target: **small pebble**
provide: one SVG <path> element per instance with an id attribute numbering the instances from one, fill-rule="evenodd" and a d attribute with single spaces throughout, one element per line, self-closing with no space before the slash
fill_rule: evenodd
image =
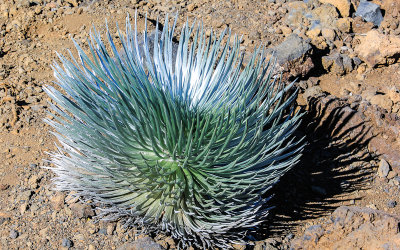
<path id="1" fill-rule="evenodd" d="M 9 237 L 12 239 L 16 239 L 17 238 L 19 234 L 16 230 L 12 229 L 10 231 Z"/>
<path id="2" fill-rule="evenodd" d="M 354 64 L 357 66 L 361 64 L 362 62 L 360 58 L 358 57 L 353 57 L 352 59 Z"/>
<path id="3" fill-rule="evenodd" d="M 107 235 L 112 235 L 115 229 L 115 225 L 113 224 L 109 224 L 107 227 Z"/>
<path id="4" fill-rule="evenodd" d="M 69 248 L 72 247 L 73 243 L 70 239 L 66 238 L 65 237 L 62 241 L 62 246 L 65 247 Z"/>
<path id="5" fill-rule="evenodd" d="M 194 3 L 192 3 L 187 6 L 188 11 L 192 11 L 196 8 L 196 4 Z"/>
<path id="6" fill-rule="evenodd" d="M 99 230 L 98 233 L 100 234 L 107 235 L 107 229 L 103 228 Z"/>
<path id="7" fill-rule="evenodd" d="M 378 170 L 378 175 L 383 178 L 386 178 L 387 177 L 389 172 L 391 169 L 389 164 L 383 159 L 381 159 Z"/>
<path id="8" fill-rule="evenodd" d="M 397 203 L 397 202 L 393 200 L 389 200 L 387 203 L 387 207 L 389 208 L 393 208 L 396 207 Z"/>

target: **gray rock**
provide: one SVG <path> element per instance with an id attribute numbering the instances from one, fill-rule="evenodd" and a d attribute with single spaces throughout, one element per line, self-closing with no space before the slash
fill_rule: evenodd
<path id="1" fill-rule="evenodd" d="M 323 235 L 325 230 L 324 229 L 321 224 L 316 224 L 318 225 L 313 225 L 306 229 L 303 236 L 303 240 L 306 241 L 310 241 L 317 242 L 322 235 Z"/>
<path id="2" fill-rule="evenodd" d="M 381 159 L 378 170 L 378 175 L 383 178 L 386 178 L 387 177 L 389 172 L 391 169 L 390 170 L 390 165 L 383 159 Z"/>
<path id="3" fill-rule="evenodd" d="M 132 242 L 126 243 L 118 247 L 117 250 L 139 250 L 143 249 L 152 250 L 161 250 L 163 249 L 160 245 L 155 242 L 150 238 L 149 237 L 145 237 Z"/>
<path id="4" fill-rule="evenodd" d="M 290 234 L 286 235 L 285 239 L 288 241 L 289 241 L 294 238 L 294 234 L 292 233 L 288 233 Z"/>
<path id="5" fill-rule="evenodd" d="M 347 72 L 351 72 L 353 69 L 353 64 L 352 60 L 348 55 L 344 54 L 342 56 L 344 71 Z"/>
<path id="6" fill-rule="evenodd" d="M 44 107 L 44 105 L 32 105 L 31 108 L 33 111 L 37 112 L 43 109 Z"/>
<path id="7" fill-rule="evenodd" d="M 271 49 L 267 51 L 275 53 L 276 59 L 277 57 L 277 62 L 282 65 L 283 64 L 287 62 L 293 61 L 303 56 L 312 49 L 311 45 L 296 34 L 292 34 L 285 40 L 280 44 Z"/>
<path id="8" fill-rule="evenodd" d="M 69 248 L 73 246 L 73 242 L 69 239 L 68 238 L 64 238 L 62 241 L 62 246 L 65 247 Z"/>
<path id="9" fill-rule="evenodd" d="M 362 62 L 360 58 L 358 57 L 353 57 L 352 59 L 355 66 L 359 66 Z"/>
<path id="10" fill-rule="evenodd" d="M 16 230 L 12 229 L 11 228 L 9 235 L 10 238 L 12 239 L 16 239 L 17 238 L 19 234 Z"/>
<path id="11" fill-rule="evenodd" d="M 376 4 L 371 2 L 367 2 L 366 0 L 361 0 L 358 7 L 356 12 L 355 15 L 358 16 L 362 17 L 365 21 L 370 22 L 372 22 L 374 25 L 379 27 L 380 23 L 382 22 L 383 18 L 379 5 Z"/>
<path id="12" fill-rule="evenodd" d="M 5 222 L 10 220 L 10 218 L 0 218 L 0 225 L 1 225 Z"/>
<path id="13" fill-rule="evenodd" d="M 396 207 L 397 203 L 397 202 L 393 200 L 389 200 L 387 203 L 387 207 L 389 208 L 393 208 Z"/>
<path id="14" fill-rule="evenodd" d="M 277 61 L 278 65 L 282 67 L 283 72 L 288 72 L 288 76 L 296 77 L 300 75 L 303 77 L 306 76 L 311 69 L 315 67 L 310 56 L 313 53 L 312 48 L 308 40 L 305 40 L 296 34 L 294 33 L 289 36 L 280 44 L 272 48 L 269 48 L 266 52 L 275 56 Z"/>
<path id="15" fill-rule="evenodd" d="M 107 235 L 107 229 L 105 228 L 103 228 L 99 230 L 98 233 L 100 234 Z"/>

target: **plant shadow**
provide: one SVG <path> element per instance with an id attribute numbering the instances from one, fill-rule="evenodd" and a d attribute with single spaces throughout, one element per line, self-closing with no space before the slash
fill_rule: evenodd
<path id="1" fill-rule="evenodd" d="M 345 204 L 349 205 L 350 201 L 349 197 L 351 193 L 360 190 L 366 189 L 373 175 L 373 171 L 369 162 L 377 157 L 368 153 L 367 146 L 373 136 L 360 115 L 352 109 L 343 101 L 330 97 L 312 98 L 307 108 L 308 112 L 304 117 L 299 129 L 299 137 L 305 136 L 306 145 L 300 162 L 284 175 L 280 180 L 266 195 L 274 195 L 267 205 L 274 206 L 271 210 L 266 222 L 262 225 L 255 235 L 256 241 L 276 236 L 282 237 L 294 231 L 296 227 L 308 220 L 322 217 L 329 214 L 338 207 Z"/>

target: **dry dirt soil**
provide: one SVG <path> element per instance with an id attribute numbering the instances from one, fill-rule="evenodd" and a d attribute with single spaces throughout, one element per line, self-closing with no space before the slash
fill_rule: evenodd
<path id="1" fill-rule="evenodd" d="M 355 14 L 361 1 L 355 0 L 237 0 L 225 1 L 199 0 L 195 1 L 121 0 L 0 0 L 0 248 L 8 249 L 174 249 L 176 243 L 166 235 L 143 235 L 139 229 L 124 228 L 120 222 L 96 222 L 95 216 L 97 212 L 95 204 L 82 203 L 71 194 L 53 191 L 51 181 L 53 174 L 49 169 L 48 152 L 54 151 L 56 141 L 49 126 L 42 121 L 49 117 L 49 100 L 41 87 L 55 84 L 51 66 L 56 58 L 56 52 L 66 54 L 70 48 L 74 54 L 72 38 L 84 46 L 93 26 L 101 33 L 105 32 L 104 22 L 107 18 L 112 35 L 117 38 L 115 23 L 123 27 L 128 12 L 132 18 L 137 8 L 139 29 L 143 29 L 146 12 L 149 19 L 149 30 L 154 29 L 154 22 L 159 16 L 162 24 L 166 13 L 173 15 L 178 14 L 178 30 L 187 21 L 202 20 L 205 27 L 219 32 L 228 27 L 235 33 L 243 36 L 241 49 L 248 54 L 254 48 L 261 45 L 277 52 L 284 80 L 289 81 L 296 79 L 300 92 L 297 102 L 298 108 L 307 113 L 298 134 L 306 136 L 307 144 L 302 160 L 270 192 L 276 194 L 270 203 L 275 206 L 266 222 L 252 240 L 253 245 L 232 247 L 245 249 L 400 249 L 399 223 L 400 219 L 400 145 L 399 141 L 400 79 L 399 3 L 395 0 L 379 0 L 368 2 L 376 4 L 383 16 L 383 21 L 377 26 Z"/>

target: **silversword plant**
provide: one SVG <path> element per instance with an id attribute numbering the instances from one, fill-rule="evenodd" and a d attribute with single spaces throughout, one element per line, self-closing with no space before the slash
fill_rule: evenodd
<path id="1" fill-rule="evenodd" d="M 176 24 L 170 25 L 167 17 L 162 32 L 158 32 L 158 26 L 151 37 L 147 32 L 147 25 L 142 37 L 137 35 L 136 16 L 134 30 L 127 17 L 126 34 L 118 34 L 122 47 L 118 50 L 109 32 L 105 33 L 109 44 L 105 45 L 97 31 L 90 35 L 89 55 L 75 42 L 78 54 L 78 60 L 71 53 L 69 58 L 59 55 L 60 64 L 54 63 L 54 74 L 61 92 L 50 86 L 44 89 L 54 102 L 55 119 L 47 121 L 54 129 L 60 144 L 57 152 L 51 154 L 53 165 L 52 169 L 56 174 L 55 185 L 58 190 L 73 191 L 78 195 L 104 205 L 104 218 L 117 217 L 154 233 L 164 232 L 175 238 L 181 247 L 194 246 L 212 248 L 216 247 L 227 248 L 230 244 L 243 242 L 244 233 L 254 230 L 265 218 L 270 208 L 266 204 L 269 198 L 264 195 L 292 165 L 298 161 L 303 144 L 292 136 L 299 123 L 301 114 L 289 111 L 296 94 L 287 95 L 287 91 L 292 85 L 285 86 L 272 76 L 270 62 L 266 60 L 261 49 L 257 49 L 245 66 L 240 48 L 240 39 L 224 32 L 219 36 L 206 36 L 201 25 L 184 25 L 180 34 L 178 46 L 174 45 L 173 37 Z"/>

